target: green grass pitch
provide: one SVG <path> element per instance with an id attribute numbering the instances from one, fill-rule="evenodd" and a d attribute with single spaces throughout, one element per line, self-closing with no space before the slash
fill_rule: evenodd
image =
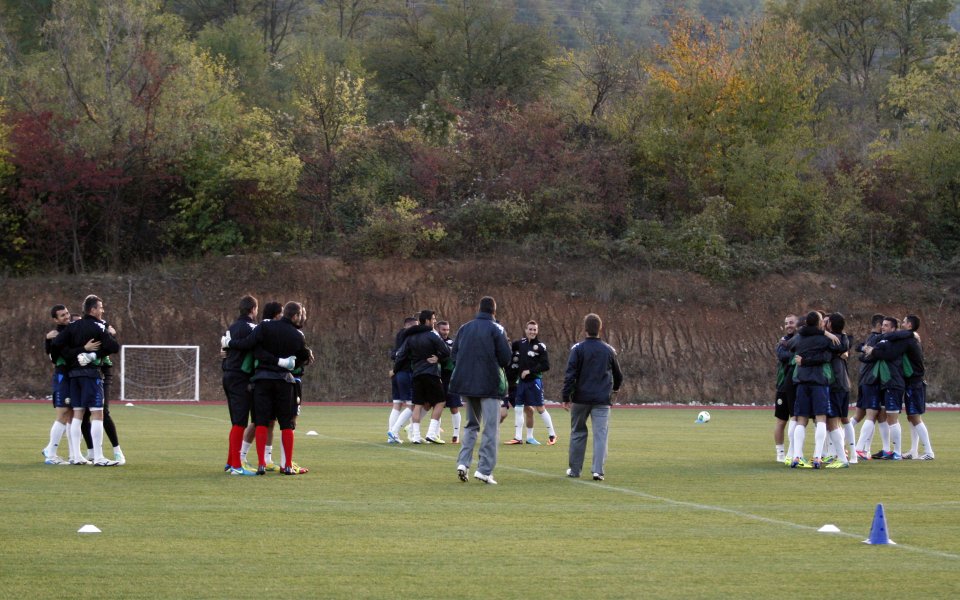
<path id="1" fill-rule="evenodd" d="M 0 404 L 1 440 L 5 458 L 0 489 L 0 598 L 539 598 L 896 597 L 955 597 L 960 569 L 960 412 L 938 411 L 927 415 L 937 461 L 870 462 L 845 470 L 793 470 L 774 463 L 771 411 L 713 410 L 710 424 L 695 425 L 696 410 L 630 409 L 613 411 L 606 482 L 565 478 L 569 417 L 558 406 L 551 409 L 561 437 L 557 446 L 500 446 L 496 486 L 459 482 L 455 473 L 457 446 L 388 446 L 385 442 L 387 407 L 305 407 L 299 423 L 294 458 L 312 471 L 305 476 L 232 477 L 222 472 L 229 424 L 225 405 L 116 405 L 113 409 L 128 465 L 112 469 L 42 465 L 40 453 L 55 412 L 47 404 Z M 884 503 L 892 546 L 865 545 L 877 503 Z M 96 524 L 101 534 L 77 534 L 83 524 Z M 512 438 L 512 414 L 502 428 L 502 439 Z M 840 534 L 817 533 L 825 523 L 839 526 Z M 537 418 L 537 435 L 545 442 L 543 425 Z"/>

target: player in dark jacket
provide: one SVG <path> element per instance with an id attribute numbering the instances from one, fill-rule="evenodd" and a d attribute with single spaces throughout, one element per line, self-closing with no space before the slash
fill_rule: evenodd
<path id="1" fill-rule="evenodd" d="M 411 429 L 412 444 L 420 444 L 424 441 L 435 444 L 444 444 L 439 435 L 439 418 L 446 401 L 446 395 L 441 378 L 441 362 L 450 356 L 450 349 L 434 329 L 436 323 L 435 310 L 422 310 L 419 315 L 419 324 L 406 330 L 406 334 L 396 356 L 394 372 L 400 372 L 409 365 L 413 375 L 412 382 L 414 408 Z M 429 428 L 425 438 L 421 438 L 420 425 L 424 412 L 432 411 Z M 399 427 L 395 424 L 391 434 L 393 438 L 398 438 Z"/>
<path id="2" fill-rule="evenodd" d="M 902 406 L 905 387 L 903 368 L 903 359 L 908 343 L 906 338 L 890 336 L 898 330 L 898 321 L 892 317 L 885 317 L 881 328 L 882 336 L 875 346 L 864 346 L 864 353 L 876 360 L 873 370 L 874 374 L 878 377 L 883 396 L 883 405 L 887 415 L 886 422 L 889 428 L 890 442 L 890 451 L 882 450 L 880 458 L 888 460 L 902 460 L 902 432 L 899 422 L 899 416 Z"/>
<path id="3" fill-rule="evenodd" d="M 69 381 L 66 370 L 66 361 L 54 349 L 52 342 L 67 326 L 70 321 L 70 312 L 63 304 L 57 304 L 50 309 L 50 314 L 54 324 L 54 328 L 47 332 L 44 342 L 46 352 L 54 367 L 51 389 L 52 393 L 52 401 L 57 416 L 51 428 L 48 445 L 43 449 L 44 463 L 52 465 L 68 464 L 65 460 L 59 457 L 57 453 L 59 443 L 70 424 L 70 420 L 72 416 L 72 407 L 66 403 L 69 399 Z M 89 348 L 94 351 L 100 344 Z"/>
<path id="4" fill-rule="evenodd" d="M 262 323 L 254 331 L 254 356 L 257 361 L 256 370 L 251 380 L 254 384 L 254 413 L 256 425 L 256 443 L 259 462 L 256 474 L 264 474 L 266 469 L 265 452 L 268 424 L 275 419 L 280 427 L 285 460 L 280 472 L 289 475 L 296 475 L 305 472 L 292 467 L 296 410 L 295 381 L 292 371 L 299 365 L 310 364 L 310 355 L 301 329 L 306 319 L 306 309 L 298 302 L 288 302 L 284 307 L 282 319 Z"/>
<path id="5" fill-rule="evenodd" d="M 829 439 L 833 446 L 834 454 L 827 460 L 856 463 L 855 442 L 852 426 L 848 424 L 850 381 L 846 362 L 852 342 L 850 337 L 844 331 L 845 319 L 841 313 L 836 312 L 828 315 L 825 321 L 825 329 L 839 339 L 838 348 L 832 351 L 830 363 L 833 380 L 830 385 L 830 401 L 827 419 L 827 428 Z M 850 447 L 850 453 L 845 452 L 846 447 Z M 849 425 L 849 432 L 845 429 Z"/>
<path id="6" fill-rule="evenodd" d="M 392 407 L 388 421 L 387 442 L 391 444 L 402 444 L 402 440 L 396 435 L 391 434 L 395 425 L 398 432 L 412 416 L 413 408 L 412 397 L 412 373 L 408 367 L 398 372 L 391 368 L 390 372 L 392 397 Z M 391 364 L 395 362 L 396 354 L 404 340 L 408 329 L 417 325 L 417 319 L 413 317 L 406 317 L 402 328 L 396 333 L 394 345 L 389 354 Z"/>
<path id="7" fill-rule="evenodd" d="M 103 435 L 103 389 L 99 363 L 105 357 L 119 351 L 119 345 L 102 319 L 104 308 L 102 300 L 98 296 L 90 295 L 84 301 L 84 317 L 71 323 L 52 341 L 52 348 L 64 359 L 70 383 L 70 404 L 73 408 L 73 416 L 69 432 L 70 464 L 85 464 L 89 462 L 82 456 L 80 446 L 83 413 L 88 410 L 92 413 L 91 429 L 94 447 L 94 466 L 116 466 L 119 462 L 104 458 L 102 449 Z M 94 352 L 86 351 L 84 346 L 92 342 L 100 342 L 99 348 Z"/>
<path id="8" fill-rule="evenodd" d="M 829 387 L 831 380 L 829 365 L 833 351 L 839 349 L 839 340 L 831 334 L 824 332 L 822 319 L 819 312 L 813 311 L 806 315 L 803 326 L 799 329 L 791 345 L 796 357 L 796 367 L 794 373 L 794 379 L 797 384 L 797 394 L 795 402 L 795 415 L 797 419 L 797 425 L 794 430 L 792 468 L 808 466 L 803 457 L 803 448 L 805 440 L 805 428 L 810 418 L 814 418 L 816 423 L 814 456 L 811 466 L 816 469 L 822 467 L 822 455 L 827 435 L 827 427 L 826 423 L 830 403 Z"/>
<path id="9" fill-rule="evenodd" d="M 796 394 L 796 384 L 793 380 L 794 364 L 794 354 L 790 347 L 791 341 L 796 334 L 797 317 L 792 314 L 785 316 L 783 326 L 784 334 L 777 343 L 775 350 L 777 361 L 776 398 L 774 415 L 776 420 L 774 431 L 774 436 L 777 462 L 789 461 L 792 456 L 792 441 L 793 431 L 796 425 L 796 420 L 793 413 Z M 786 428 L 786 438 L 791 444 L 786 453 L 784 449 L 785 430 Z"/>
<path id="10" fill-rule="evenodd" d="M 222 361 L 223 378 L 222 383 L 227 400 L 229 413 L 232 425 L 228 437 L 228 456 L 225 469 L 234 475 L 256 475 L 255 471 L 244 468 L 241 456 L 241 448 L 253 405 L 252 387 L 250 383 L 252 355 L 249 350 L 242 350 L 230 347 L 231 342 L 240 343 L 251 335 L 256 326 L 254 319 L 258 310 L 258 300 L 249 294 L 239 300 L 239 316 L 229 327 L 223 339 L 225 355 Z"/>
<path id="11" fill-rule="evenodd" d="M 548 431 L 548 445 L 554 445 L 557 438 L 551 416 L 545 409 L 542 375 L 550 369 L 549 356 L 546 344 L 539 339 L 539 324 L 532 320 L 527 322 L 525 329 L 526 336 L 513 344 L 514 355 L 517 359 L 517 382 L 516 405 L 522 406 L 527 429 L 526 444 L 539 445 L 534 435 L 534 410 L 540 414 Z"/>
<path id="12" fill-rule="evenodd" d="M 859 354 L 858 360 L 860 364 L 859 371 L 857 409 L 851 424 L 862 423 L 859 437 L 856 446 L 856 453 L 859 460 L 871 460 L 870 450 L 874 433 L 878 423 L 880 423 L 881 436 L 884 440 L 884 445 L 889 449 L 889 437 L 884 415 L 878 416 L 882 409 L 880 384 L 873 370 L 876 359 L 863 353 L 863 348 L 875 346 L 882 336 L 883 314 L 874 314 L 871 320 L 871 331 L 864 342 L 856 346 L 856 350 Z"/>
<path id="13" fill-rule="evenodd" d="M 920 320 L 917 315 L 909 314 L 902 321 L 902 328 L 889 336 L 899 336 L 907 339 L 907 349 L 904 356 L 902 365 L 904 370 L 905 388 L 904 403 L 908 420 L 911 426 L 911 452 L 903 454 L 903 459 L 933 460 L 935 456 L 930 441 L 929 433 L 922 416 L 925 412 L 925 369 L 922 346 L 918 333 L 920 326 Z M 919 451 L 919 445 L 922 441 L 925 451 L 922 455 Z"/>

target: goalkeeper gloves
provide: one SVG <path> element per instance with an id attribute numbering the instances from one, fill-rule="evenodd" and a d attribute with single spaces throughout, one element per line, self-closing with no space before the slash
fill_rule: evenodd
<path id="1" fill-rule="evenodd" d="M 221 339 L 221 349 L 228 349 L 231 339 L 230 331 L 227 330 L 225 335 Z"/>
<path id="2" fill-rule="evenodd" d="M 289 357 L 278 359 L 278 366 L 285 369 L 292 371 L 295 367 L 296 363 L 296 356 L 289 356 Z"/>
<path id="3" fill-rule="evenodd" d="M 96 353 L 92 352 L 88 352 L 84 353 L 80 353 L 77 357 L 78 362 L 80 366 L 86 366 L 94 362 L 97 358 Z"/>

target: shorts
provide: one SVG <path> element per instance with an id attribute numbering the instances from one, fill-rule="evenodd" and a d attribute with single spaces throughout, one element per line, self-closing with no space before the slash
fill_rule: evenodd
<path id="1" fill-rule="evenodd" d="M 52 402 L 54 408 L 71 408 L 70 403 L 70 396 L 69 379 L 65 372 L 55 371 L 52 380 Z"/>
<path id="2" fill-rule="evenodd" d="M 901 412 L 904 394 L 903 390 L 895 389 L 883 389 L 883 401 L 885 410 L 889 413 L 897 413 Z"/>
<path id="3" fill-rule="evenodd" d="M 859 388 L 859 394 L 857 403 L 857 407 L 864 410 L 875 410 L 879 411 L 881 407 L 881 390 L 878 384 L 862 384 Z"/>
<path id="4" fill-rule="evenodd" d="M 796 385 L 785 385 L 783 389 L 777 391 L 774 413 L 776 419 L 783 421 L 788 421 L 794 415 L 794 411 L 796 396 Z"/>
<path id="5" fill-rule="evenodd" d="M 224 372 L 222 383 L 227 400 L 228 408 L 231 420 L 231 424 L 235 426 L 246 427 L 251 419 L 256 423 L 253 407 L 253 391 L 248 377 L 245 373 L 231 372 Z"/>
<path id="6" fill-rule="evenodd" d="M 446 408 L 459 408 L 463 407 L 463 402 L 460 395 L 455 394 L 451 394 L 447 393 L 446 396 Z"/>
<path id="7" fill-rule="evenodd" d="M 75 409 L 103 410 L 103 391 L 101 378 L 99 377 L 76 377 L 68 378 L 69 382 L 70 396 L 64 401 Z"/>
<path id="8" fill-rule="evenodd" d="M 927 411 L 927 381 L 922 381 L 919 383 L 908 385 L 903 395 L 903 402 L 906 406 L 907 410 L 907 416 L 921 415 Z"/>
<path id="9" fill-rule="evenodd" d="M 445 403 L 446 397 L 440 378 L 430 375 L 421 375 L 413 377 L 412 383 L 413 404 L 423 406 L 434 406 L 438 404 Z"/>
<path id="10" fill-rule="evenodd" d="M 269 426 L 271 421 L 276 420 L 281 430 L 288 429 L 294 429 L 294 422 L 296 402 L 295 385 L 284 380 L 278 379 L 259 379 L 254 384 L 254 403 L 256 408 L 255 413 L 257 426 Z"/>
<path id="11" fill-rule="evenodd" d="M 798 384 L 796 391 L 795 410 L 794 415 L 800 417 L 806 417 L 810 418 L 815 416 L 828 414 L 830 400 L 829 387 L 825 386 L 808 384 Z"/>
<path id="12" fill-rule="evenodd" d="M 837 388 L 830 388 L 830 395 L 829 411 L 826 415 L 830 418 L 847 418 L 849 411 L 849 391 Z"/>
<path id="13" fill-rule="evenodd" d="M 521 380 L 518 384 L 516 395 L 516 404 L 535 407 L 544 405 L 544 399 L 542 379 L 537 378 L 529 381 Z"/>
<path id="14" fill-rule="evenodd" d="M 408 371 L 401 371 L 394 374 L 391 380 L 393 402 L 398 402 L 411 403 L 413 398 L 412 381 L 412 372 Z"/>

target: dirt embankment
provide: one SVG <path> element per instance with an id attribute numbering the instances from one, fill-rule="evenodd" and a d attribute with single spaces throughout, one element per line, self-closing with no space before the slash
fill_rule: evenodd
<path id="1" fill-rule="evenodd" d="M 473 316 L 479 297 L 492 294 L 499 303 L 498 317 L 512 336 L 520 337 L 527 319 L 536 319 L 550 351 L 552 370 L 544 377 L 547 398 L 558 399 L 569 347 L 581 337 L 582 315 L 595 311 L 605 320 L 605 339 L 619 351 L 627 385 L 618 398 L 623 402 L 682 402 L 771 403 L 775 367 L 772 352 L 784 314 L 816 308 L 840 311 L 847 317 L 847 332 L 862 341 L 871 315 L 876 312 L 901 316 L 911 311 L 921 316 L 929 401 L 960 402 L 960 376 L 957 310 L 960 305 L 960 282 L 917 283 L 893 280 L 866 282 L 816 274 L 773 275 L 751 282 L 721 287 L 689 274 L 625 268 L 587 262 L 532 264 L 517 258 L 458 261 L 379 261 L 348 263 L 336 259 L 260 256 L 211 259 L 186 265 L 156 266 L 128 275 L 38 277 L 4 280 L 0 297 L 7 309 L 0 317 L 0 398 L 46 397 L 49 393 L 50 366 L 43 352 L 42 337 L 50 328 L 49 306 L 61 302 L 77 313 L 84 295 L 94 292 L 104 299 L 108 321 L 116 327 L 122 344 L 192 344 L 201 346 L 201 398 L 221 400 L 219 337 L 236 315 L 238 297 L 250 292 L 262 302 L 300 300 L 309 308 L 305 334 L 318 359 L 304 377 L 304 401 L 389 400 L 388 353 L 403 316 L 431 307 L 456 327 Z"/>

